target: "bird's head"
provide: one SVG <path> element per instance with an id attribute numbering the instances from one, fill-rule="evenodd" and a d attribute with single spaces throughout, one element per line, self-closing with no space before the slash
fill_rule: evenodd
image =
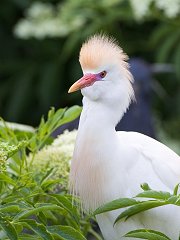
<path id="1" fill-rule="evenodd" d="M 121 103 L 126 101 L 126 109 L 134 96 L 134 92 L 132 86 L 133 78 L 128 69 L 127 56 L 123 51 L 118 45 L 114 39 L 103 35 L 95 35 L 88 39 L 82 46 L 80 53 L 79 59 L 82 69 L 83 73 L 83 77 L 77 81 L 70 87 L 69 92 L 70 93 L 81 89 L 82 94 L 86 97 L 91 101 L 96 101 L 115 104 Z"/>

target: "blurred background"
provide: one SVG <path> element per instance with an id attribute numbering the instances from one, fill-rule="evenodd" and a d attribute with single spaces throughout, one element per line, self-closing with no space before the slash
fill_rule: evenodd
<path id="1" fill-rule="evenodd" d="M 1 0 L 0 17 L 0 114 L 6 121 L 17 122 L 36 126 L 39 122 L 41 115 L 46 114 L 51 106 L 58 108 L 77 104 L 81 105 L 81 96 L 80 92 L 68 95 L 67 92 L 72 83 L 82 75 L 78 59 L 79 50 L 83 41 L 92 34 L 102 32 L 112 35 L 117 39 L 124 50 L 130 57 L 131 70 L 135 78 L 135 87 L 137 101 L 136 105 L 131 105 L 129 119 L 126 115 L 117 129 L 128 129 L 127 122 L 132 130 L 137 130 L 141 127 L 143 132 L 160 140 L 175 150 L 180 153 L 180 0 L 85 0 L 49 0 L 43 1 L 21 0 Z M 130 122 L 133 116 L 135 120 Z"/>

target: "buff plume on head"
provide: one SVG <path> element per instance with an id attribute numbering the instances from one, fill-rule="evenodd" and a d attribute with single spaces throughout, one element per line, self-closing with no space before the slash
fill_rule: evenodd
<path id="1" fill-rule="evenodd" d="M 111 37 L 104 35 L 100 34 L 96 34 L 88 39 L 82 46 L 80 52 L 79 59 L 83 73 L 83 77 L 74 83 L 70 88 L 68 92 L 70 93 L 74 92 L 78 90 L 82 90 L 82 94 L 92 100 L 96 100 L 100 98 L 105 102 L 107 98 L 111 98 L 111 93 L 108 94 L 110 88 L 116 97 L 122 96 L 119 100 L 124 107 L 124 113 L 129 105 L 131 101 L 135 99 L 133 90 L 132 86 L 133 78 L 129 70 L 129 64 L 126 62 L 128 58 L 116 41 L 116 40 Z"/>
<path id="2" fill-rule="evenodd" d="M 133 78 L 128 69 L 129 69 L 129 65 L 126 61 L 128 60 L 128 56 L 123 51 L 114 38 L 107 36 L 103 34 L 96 34 L 88 39 L 82 46 L 80 52 L 79 59 L 82 69 L 87 70 L 98 69 L 100 65 L 105 65 L 110 63 L 119 63 L 119 66 L 124 73 L 128 80 L 132 82 Z"/>

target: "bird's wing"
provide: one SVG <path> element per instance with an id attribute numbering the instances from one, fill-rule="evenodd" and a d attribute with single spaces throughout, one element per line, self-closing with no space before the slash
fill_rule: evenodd
<path id="1" fill-rule="evenodd" d="M 140 155 L 144 162 L 145 167 L 147 161 L 151 162 L 151 165 L 156 177 L 165 185 L 169 188 L 172 189 L 176 184 L 180 183 L 180 157 L 173 151 L 169 148 L 163 144 L 154 139 L 142 134 L 135 132 L 124 132 L 120 131 L 122 132 L 118 132 L 118 134 L 122 141 L 128 143 L 128 146 L 132 147 L 137 149 Z"/>

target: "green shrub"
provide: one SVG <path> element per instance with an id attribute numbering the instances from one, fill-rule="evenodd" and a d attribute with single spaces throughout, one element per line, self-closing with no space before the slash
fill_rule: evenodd
<path id="1" fill-rule="evenodd" d="M 131 217 L 135 215 L 146 211 L 155 208 L 162 206 L 171 204 L 173 205 L 180 206 L 180 195 L 178 192 L 179 184 L 176 185 L 174 189 L 173 193 L 169 193 L 169 192 L 152 190 L 147 183 L 145 183 L 140 186 L 144 190 L 133 198 L 122 198 L 114 200 L 102 206 L 95 210 L 94 215 L 100 214 L 106 212 L 119 209 L 125 208 L 126 209 L 122 212 L 120 214 L 115 220 L 114 224 L 123 219 L 126 220 Z M 162 240 L 171 240 L 169 237 L 162 233 L 151 229 L 136 229 L 125 234 L 125 237 L 134 238 L 153 240 L 155 239 Z M 142 198 L 144 200 L 139 200 Z"/>
<path id="2" fill-rule="evenodd" d="M 62 239 L 81 240 L 85 239 L 90 233 L 96 236 L 97 239 L 101 239 L 99 235 L 95 233 L 86 215 L 80 214 L 79 200 L 75 198 L 72 202 L 72 197 L 68 194 L 67 185 L 67 180 L 69 168 L 69 164 L 73 149 L 71 145 L 74 140 L 74 136 L 70 138 L 70 133 L 66 132 L 53 142 L 51 135 L 54 130 L 61 125 L 76 118 L 80 114 L 81 108 L 77 106 L 66 109 L 60 109 L 56 111 L 53 108 L 49 111 L 47 121 L 42 117 L 39 127 L 35 129 L 21 125 L 11 124 L 1 121 L 0 128 L 0 240 L 23 240 L 44 239 L 49 240 Z"/>
<path id="3" fill-rule="evenodd" d="M 32 153 L 28 156 L 27 160 L 30 165 L 31 163 L 32 170 L 35 175 L 39 177 L 38 178 L 44 174 L 48 171 L 50 171 L 49 178 L 55 180 L 59 179 L 59 183 L 61 187 L 65 188 L 67 191 L 68 187 L 68 180 L 70 168 L 70 162 L 72 158 L 72 157 L 77 130 L 71 131 L 70 133 L 67 129 L 63 134 L 59 135 L 53 142 L 51 145 L 46 146 L 36 153 L 35 156 Z"/>

